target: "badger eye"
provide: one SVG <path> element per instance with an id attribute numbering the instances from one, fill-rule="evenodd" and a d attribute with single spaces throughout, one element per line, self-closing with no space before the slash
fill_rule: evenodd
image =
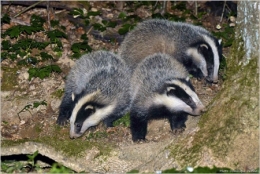
<path id="1" fill-rule="evenodd" d="M 83 126 L 79 123 L 75 123 L 76 128 L 81 128 Z"/>

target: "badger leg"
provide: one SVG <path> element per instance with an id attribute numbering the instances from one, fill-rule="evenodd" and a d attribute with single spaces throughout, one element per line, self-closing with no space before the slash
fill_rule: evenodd
<path id="1" fill-rule="evenodd" d="M 169 116 L 168 118 L 170 123 L 171 129 L 173 132 L 174 133 L 176 134 L 181 133 L 185 130 L 186 126 L 185 123 L 187 119 L 187 114 L 185 113 L 180 113 L 178 114 L 177 114 L 173 116 Z"/>
<path id="2" fill-rule="evenodd" d="M 61 125 L 61 126 L 66 125 L 67 121 L 70 117 L 71 116 L 74 105 L 73 106 L 72 101 L 70 102 L 65 102 L 64 98 L 60 106 L 59 111 L 59 115 L 57 119 L 56 124 Z"/>
<path id="3" fill-rule="evenodd" d="M 144 117 L 139 115 L 136 115 L 138 114 L 134 112 L 130 112 L 130 122 L 131 122 L 130 126 L 132 137 L 132 139 L 134 142 L 140 140 L 145 140 L 145 137 L 147 133 L 147 129 L 148 121 L 144 115 Z"/>

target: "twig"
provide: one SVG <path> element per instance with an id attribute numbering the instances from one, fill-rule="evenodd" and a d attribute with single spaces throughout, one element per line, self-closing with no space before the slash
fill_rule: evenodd
<path id="1" fill-rule="evenodd" d="M 88 35 L 91 31 L 93 28 L 93 26 L 91 26 L 91 27 L 87 32 L 86 34 Z"/>
<path id="2" fill-rule="evenodd" d="M 195 2 L 195 15 L 197 18 L 198 10 L 198 5 L 196 0 Z"/>
<path id="3" fill-rule="evenodd" d="M 13 17 L 15 18 L 26 11 L 35 6 L 38 4 L 41 4 L 39 3 L 43 2 L 43 0 L 39 0 L 41 1 L 34 3 L 36 4 L 33 4 L 20 12 L 16 15 Z"/>
<path id="4" fill-rule="evenodd" d="M 158 3 L 158 2 L 157 0 L 155 4 L 152 8 L 152 12 L 153 11 L 155 10 Z"/>
<path id="5" fill-rule="evenodd" d="M 161 13 L 163 16 L 167 11 L 167 1 L 163 1 L 163 5 Z"/>
<path id="6" fill-rule="evenodd" d="M 16 23 L 22 25 L 30 26 L 30 23 L 25 22 L 11 17 L 11 22 Z"/>
<path id="7" fill-rule="evenodd" d="M 220 21 L 221 24 L 223 17 L 226 4 L 226 1 L 224 1 L 223 9 Z"/>
<path id="8" fill-rule="evenodd" d="M 49 15 L 50 11 L 49 5 L 50 6 L 49 0 L 47 0 L 47 13 L 48 27 L 49 31 L 51 29 L 50 22 L 50 13 Z"/>
<path id="9" fill-rule="evenodd" d="M 6 15 L 8 13 L 11 6 L 11 4 L 10 2 L 6 11 Z"/>

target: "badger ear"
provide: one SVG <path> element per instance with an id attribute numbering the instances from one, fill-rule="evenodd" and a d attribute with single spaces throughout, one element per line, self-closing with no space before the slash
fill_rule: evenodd
<path id="1" fill-rule="evenodd" d="M 86 111 L 88 109 L 93 110 L 94 108 L 95 107 L 91 105 L 87 105 L 85 108 Z"/>
<path id="2" fill-rule="evenodd" d="M 73 102 L 75 100 L 75 96 L 73 92 L 71 97 L 72 99 Z"/>
<path id="3" fill-rule="evenodd" d="M 205 44 L 200 44 L 199 48 L 200 46 L 200 48 L 204 48 L 208 49 L 208 46 Z"/>
<path id="4" fill-rule="evenodd" d="M 184 79 L 188 82 L 190 80 L 190 76 L 188 76 Z"/>
<path id="5" fill-rule="evenodd" d="M 167 87 L 166 91 L 167 89 L 167 93 L 171 91 L 171 90 L 175 90 L 176 88 L 171 86 L 169 87 Z"/>
<path id="6" fill-rule="evenodd" d="M 221 46 L 222 43 L 222 39 L 219 39 L 218 42 Z"/>

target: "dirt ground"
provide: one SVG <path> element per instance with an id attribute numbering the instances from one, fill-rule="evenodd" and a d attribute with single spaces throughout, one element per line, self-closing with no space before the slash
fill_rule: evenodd
<path id="1" fill-rule="evenodd" d="M 64 45 L 64 49 L 62 55 L 56 63 L 62 68 L 62 74 L 54 73 L 49 77 L 42 80 L 38 78 L 33 78 L 30 82 L 28 79 L 28 67 L 24 67 L 17 69 L 16 62 L 6 59 L 1 62 L 2 69 L 1 72 L 1 81 L 4 82 L 3 78 L 16 79 L 15 86 L 10 87 L 9 90 L 1 91 L 1 140 L 29 140 L 40 139 L 44 137 L 52 136 L 56 132 L 55 124 L 58 114 L 58 108 L 61 101 L 61 96 L 57 94 L 64 89 L 64 80 L 69 70 L 75 61 L 69 58 L 71 52 L 69 49 L 72 43 L 77 41 L 82 33 L 86 33 L 88 31 L 82 31 L 82 28 L 77 28 L 65 18 L 59 18 L 59 15 L 54 15 L 53 18 L 57 19 L 67 27 L 66 31 L 69 36 L 69 40 L 61 39 Z M 138 144 L 134 144 L 131 139 L 130 128 L 123 126 L 118 126 L 106 129 L 100 125 L 95 128 L 88 130 L 81 139 L 85 140 L 89 138 L 93 135 L 98 135 L 98 132 L 106 132 L 105 136 L 94 137 L 94 141 L 98 142 L 107 143 L 111 142 L 120 148 L 126 147 L 129 151 L 133 150 L 133 156 L 121 157 L 125 159 L 130 159 L 134 161 L 136 157 L 133 148 L 137 148 Z M 152 150 L 156 147 L 155 142 L 171 142 L 178 136 L 183 135 L 174 135 L 170 130 L 170 126 L 167 120 L 153 120 L 149 122 L 147 138 L 147 142 L 141 142 L 145 144 L 146 150 Z M 202 81 L 193 78 L 192 82 L 199 97 L 206 107 L 222 87 L 222 80 L 218 84 L 210 85 L 206 84 Z M 91 35 L 88 35 L 89 39 L 89 44 L 94 50 L 105 49 L 117 52 L 119 43 L 104 42 L 95 38 Z M 16 19 L 27 23 L 31 14 L 39 14 L 46 17 L 46 9 L 42 8 L 33 8 L 17 17 Z M 105 8 L 107 7 L 97 2 L 92 4 L 92 8 L 103 11 L 103 13 L 115 19 L 121 10 Z M 183 134 L 186 135 L 195 131 L 200 117 L 192 117 L 190 116 L 186 124 L 187 128 Z M 2 13 L 9 8 L 10 16 L 13 16 L 26 7 L 20 6 L 2 6 Z M 69 127 L 67 126 L 59 130 L 64 136 L 59 138 L 69 141 Z M 36 102 L 45 101 L 47 105 L 40 105 L 39 107 L 26 110 L 24 106 L 31 105 Z M 215 27 L 215 22 L 211 23 L 212 17 L 210 16 L 204 20 L 209 30 Z M 150 13 L 148 9 L 140 7 L 137 11 L 138 15 L 143 16 Z M 229 50 L 224 49 L 224 55 Z M 2 32 L 4 29 L 2 25 Z M 112 171 L 108 169 L 106 171 Z"/>

